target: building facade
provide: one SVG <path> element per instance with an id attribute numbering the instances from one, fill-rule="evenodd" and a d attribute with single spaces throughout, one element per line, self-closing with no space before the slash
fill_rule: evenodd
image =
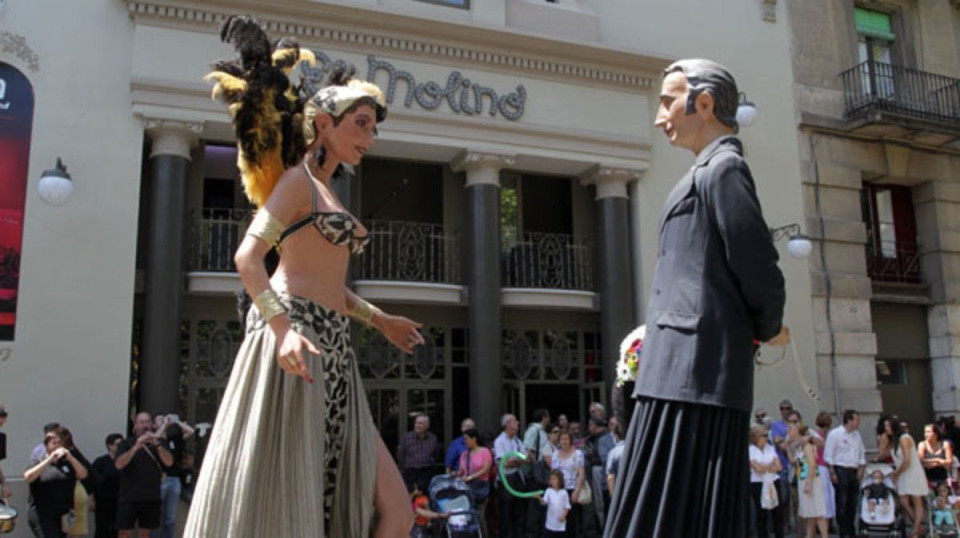
<path id="1" fill-rule="evenodd" d="M 321 58 L 304 76 L 319 79 L 334 61 L 347 61 L 386 90 L 391 110 L 367 159 L 334 188 L 375 237 L 365 254 L 353 260 L 351 287 L 374 304 L 423 322 L 427 345 L 405 357 L 362 326 L 353 330 L 358 359 L 375 419 L 388 445 L 409 428 L 412 413 L 427 412 L 437 435 L 449 441 L 464 416 L 473 415 L 483 430 L 496 431 L 500 413 L 512 410 L 525 422 L 536 407 L 583 417 L 590 401 L 608 401 L 619 340 L 643 319 L 645 299 L 657 253 L 656 219 L 666 195 L 694 157 L 669 145 L 653 126 L 662 69 L 676 58 L 706 56 L 728 65 L 759 112 L 757 123 L 741 132 L 769 226 L 811 225 L 799 166 L 806 151 L 796 138 L 789 29 L 783 2 L 636 2 L 629 0 L 384 0 L 197 3 L 172 0 L 8 1 L 0 20 L 4 63 L 25 76 L 34 101 L 13 336 L 0 344 L 0 397 L 10 410 L 8 474 L 21 466 L 45 423 L 54 420 L 70 426 L 83 449 L 96 455 L 107 432 L 125 430 L 130 409 L 179 413 L 191 423 L 212 422 L 242 334 L 236 312 L 237 277 L 231 259 L 251 211 L 238 186 L 232 130 L 224 106 L 211 100 L 203 78 L 214 61 L 234 54 L 218 37 L 219 22 L 230 13 L 253 13 L 275 38 L 292 35 Z M 753 387 L 756 403 L 770 409 L 785 395 L 808 415 L 832 406 L 813 306 L 809 263 L 791 259 L 784 248 L 781 264 L 788 282 L 787 318 L 797 353 L 763 352 Z M 40 176 L 61 156 L 73 178 L 74 192 L 62 206 L 50 206 L 38 197 Z M 52 37 L 50 18 L 70 22 L 68 34 Z"/>
<path id="2" fill-rule="evenodd" d="M 960 195 L 960 2 L 947 0 L 815 1 L 787 4 L 794 45 L 793 56 L 806 227 L 816 241 L 810 261 L 817 360 L 821 392 L 840 407 L 864 410 L 872 426 L 880 412 L 897 412 L 919 438 L 924 424 L 937 416 L 955 414 L 960 406 L 956 388 L 960 379 L 958 261 L 957 235 Z"/>

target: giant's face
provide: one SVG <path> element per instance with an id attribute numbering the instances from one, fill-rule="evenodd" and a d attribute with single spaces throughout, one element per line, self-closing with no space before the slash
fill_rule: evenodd
<path id="1" fill-rule="evenodd" d="M 703 125 L 702 119 L 696 114 L 686 114 L 686 107 L 689 87 L 685 76 L 680 72 L 672 72 L 663 79 L 658 110 L 656 115 L 655 126 L 661 128 L 672 145 L 688 149 L 695 150 L 695 145 Z"/>
<path id="2" fill-rule="evenodd" d="M 354 111 L 345 113 L 342 118 L 336 126 L 330 121 L 325 132 L 325 144 L 332 157 L 339 161 L 352 165 L 357 165 L 368 150 L 373 146 L 377 132 L 376 114 L 374 108 L 366 103 L 357 107 Z"/>

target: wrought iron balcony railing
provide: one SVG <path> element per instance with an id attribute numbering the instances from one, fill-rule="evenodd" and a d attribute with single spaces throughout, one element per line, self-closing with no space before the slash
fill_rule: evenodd
<path id="1" fill-rule="evenodd" d="M 362 256 L 354 258 L 354 277 L 358 279 L 412 281 L 460 284 L 459 242 L 457 236 L 444 233 L 442 226 L 414 222 L 373 220 L 364 223 L 372 238 Z M 205 208 L 192 218 L 187 266 L 190 271 L 236 272 L 233 256 L 252 216 L 252 211 L 244 209 L 223 209 Z"/>
<path id="2" fill-rule="evenodd" d="M 924 283 L 920 265 L 920 257 L 916 245 L 908 245 L 897 244 L 893 241 L 882 241 L 878 243 L 873 240 L 874 234 L 868 232 L 868 238 L 866 249 L 867 272 L 872 280 L 880 282 L 909 283 L 915 284 Z"/>
<path id="3" fill-rule="evenodd" d="M 847 119 L 859 118 L 875 111 L 887 112 L 915 118 L 960 126 L 960 79 L 880 62 L 865 61 L 841 73 L 845 96 L 845 115 Z"/>
<path id="4" fill-rule="evenodd" d="M 593 257 L 592 247 L 586 239 L 564 234 L 538 233 L 528 232 L 522 234 L 516 243 L 507 247 L 502 259 L 502 284 L 506 287 L 561 289 L 576 290 L 594 290 Z"/>
<path id="5" fill-rule="evenodd" d="M 404 221 L 370 220 L 363 223 L 372 236 L 363 256 L 354 259 L 354 278 L 358 280 L 389 280 L 460 284 L 459 236 L 445 233 L 442 226 L 434 224 Z"/>
<path id="6" fill-rule="evenodd" d="M 236 272 L 233 257 L 252 217 L 252 211 L 248 209 L 234 209 L 204 208 L 198 212 L 194 212 L 190 225 L 187 266 L 189 271 L 228 272 Z"/>

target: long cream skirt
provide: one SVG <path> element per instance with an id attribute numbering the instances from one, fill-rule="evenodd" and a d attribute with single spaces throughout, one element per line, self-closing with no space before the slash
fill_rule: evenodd
<path id="1" fill-rule="evenodd" d="M 374 509 L 377 452 L 376 433 L 350 343 L 350 326 L 348 318 L 307 299 L 281 294 L 295 330 L 315 344 L 322 354 L 307 360 L 313 383 L 283 372 L 275 362 L 276 339 L 255 307 L 248 314 L 246 337 L 238 353 L 201 468 L 184 536 L 191 538 L 231 538 L 368 537 Z"/>

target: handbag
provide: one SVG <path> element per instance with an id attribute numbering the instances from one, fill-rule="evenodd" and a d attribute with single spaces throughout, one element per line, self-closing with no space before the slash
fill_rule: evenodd
<path id="1" fill-rule="evenodd" d="M 577 504 L 584 505 L 589 505 L 593 503 L 592 490 L 587 481 L 585 480 L 580 490 L 580 493 L 576 501 Z"/>
<path id="2" fill-rule="evenodd" d="M 546 463 L 541 457 L 541 433 L 538 431 L 536 450 L 536 459 L 532 468 L 532 480 L 534 489 L 546 489 L 549 485 L 549 479 L 551 470 Z"/>
<path id="3" fill-rule="evenodd" d="M 765 473 L 762 478 L 761 495 L 761 508 L 764 510 L 771 510 L 775 508 L 779 505 L 779 498 L 775 481 L 776 475 L 772 473 Z"/>
<path id="4" fill-rule="evenodd" d="M 66 534 L 70 534 L 69 533 L 76 521 L 76 514 L 74 509 L 70 509 L 67 513 L 63 514 L 60 519 L 61 531 Z"/>

